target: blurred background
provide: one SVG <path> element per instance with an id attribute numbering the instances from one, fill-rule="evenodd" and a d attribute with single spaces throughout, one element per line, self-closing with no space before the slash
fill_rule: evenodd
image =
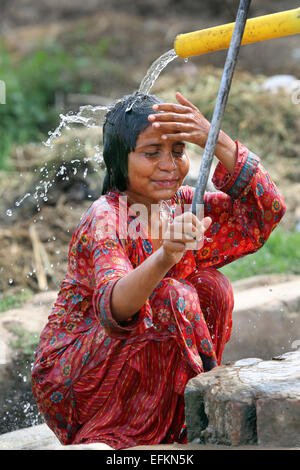
<path id="1" fill-rule="evenodd" d="M 0 0 L 0 84 L 5 84 L 5 103 L 0 100 L 0 310 L 0 321 L 0 334 L 11 335 L 10 343 L 20 356 L 31 358 L 39 335 L 23 329 L 5 313 L 31 301 L 36 294 L 57 291 L 65 273 L 69 242 L 81 215 L 100 194 L 103 175 L 101 156 L 102 135 L 101 127 L 70 123 L 58 130 L 48 147 L 44 144 L 66 116 L 77 116 L 81 106 L 97 107 L 108 106 L 113 100 L 136 90 L 152 62 L 172 48 L 176 35 L 234 21 L 239 1 L 235 0 L 84 0 Z M 256 275 L 271 274 L 300 275 L 300 84 L 300 43 L 298 35 L 241 47 L 239 58 L 222 127 L 234 140 L 239 140 L 259 156 L 286 199 L 287 212 L 279 227 L 271 236 L 266 246 L 258 252 L 222 269 L 234 281 Z M 162 73 L 151 91 L 166 99 L 174 101 L 176 90 L 180 91 L 196 104 L 207 118 L 211 118 L 226 56 L 226 50 L 184 60 L 176 59 Z M 299 0 L 252 0 L 249 18 L 299 7 Z M 36 422 L 36 410 L 30 405 L 9 421 L 7 399 L 4 406 L 5 417 L 0 433 Z M 20 373 L 17 397 L 30 395 L 27 376 L 30 365 L 28 360 Z M 192 166 L 189 182 L 193 185 L 200 165 L 201 153 L 190 146 Z M 7 383 L 14 387 L 17 379 L 10 377 Z M 49 296 L 49 308 L 54 297 Z"/>

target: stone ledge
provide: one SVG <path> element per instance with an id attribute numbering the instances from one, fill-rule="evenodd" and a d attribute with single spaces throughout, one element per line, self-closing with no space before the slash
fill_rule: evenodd
<path id="1" fill-rule="evenodd" d="M 207 373 L 199 375 L 188 382 L 185 393 L 186 415 L 189 441 L 187 445 L 174 444 L 166 445 L 137 446 L 126 450 L 239 450 L 300 449 L 300 350 L 276 357 L 271 361 L 264 361 L 258 358 L 248 358 L 237 361 L 227 366 L 220 366 Z M 62 446 L 47 425 L 43 424 L 0 435 L 0 450 L 114 450 L 102 443 Z"/>
<path id="2" fill-rule="evenodd" d="M 234 296 L 233 325 L 231 337 L 224 350 L 223 363 L 237 360 L 243 357 L 258 357 L 268 361 L 275 355 L 279 355 L 297 348 L 300 344 L 300 276 L 292 276 L 272 275 L 270 276 L 257 276 L 233 283 Z"/>
<path id="3" fill-rule="evenodd" d="M 186 417 L 189 441 L 194 441 L 206 444 L 235 445 L 250 445 L 257 444 L 261 446 L 300 447 L 300 351 L 286 353 L 270 361 L 253 358 L 237 361 L 228 366 L 220 366 L 207 373 L 199 375 L 188 382 L 185 392 Z"/>

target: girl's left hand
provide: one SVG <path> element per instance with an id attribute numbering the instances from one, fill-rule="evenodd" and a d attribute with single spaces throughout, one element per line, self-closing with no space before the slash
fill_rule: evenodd
<path id="1" fill-rule="evenodd" d="M 188 142 L 198 145 L 204 148 L 205 146 L 210 126 L 209 122 L 203 115 L 195 105 L 178 92 L 176 94 L 176 98 L 179 104 L 167 103 L 155 104 L 152 108 L 156 111 L 163 111 L 163 113 L 153 114 L 148 116 L 149 121 L 152 122 L 153 127 L 159 129 L 162 133 L 162 138 L 174 141 L 182 140 Z"/>

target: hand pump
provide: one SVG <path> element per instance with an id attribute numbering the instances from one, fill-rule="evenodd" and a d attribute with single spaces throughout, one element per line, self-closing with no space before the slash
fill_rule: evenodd
<path id="1" fill-rule="evenodd" d="M 192 204 L 192 211 L 195 215 L 197 204 L 203 204 L 204 200 L 204 195 L 215 150 L 218 139 L 224 113 L 238 56 L 245 27 L 251 0 L 240 0 L 239 6 L 231 40 L 227 55 L 215 106 L 208 136 L 203 155 Z"/>

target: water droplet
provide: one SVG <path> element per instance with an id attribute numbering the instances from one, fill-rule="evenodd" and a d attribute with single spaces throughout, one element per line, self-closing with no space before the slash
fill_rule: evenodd
<path id="1" fill-rule="evenodd" d="M 10 217 L 11 217 L 13 213 L 12 214 L 12 210 L 8 209 L 6 212 L 6 215 Z"/>
<path id="2" fill-rule="evenodd" d="M 26 193 L 20 200 L 15 202 L 15 206 L 18 207 L 23 203 L 23 201 L 31 195 L 30 193 Z"/>

